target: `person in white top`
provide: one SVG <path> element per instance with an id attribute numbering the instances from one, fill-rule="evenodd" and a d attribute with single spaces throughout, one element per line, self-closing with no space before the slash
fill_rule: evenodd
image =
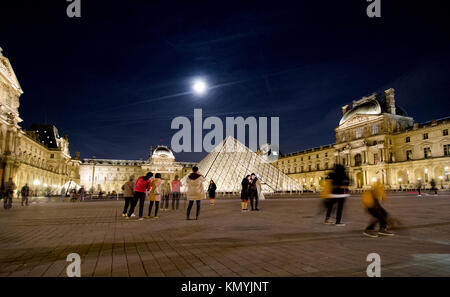
<path id="1" fill-rule="evenodd" d="M 192 169 L 193 171 L 186 180 L 187 191 L 186 194 L 187 200 L 189 200 L 187 211 L 187 220 L 191 219 L 190 218 L 190 214 L 194 201 L 196 201 L 196 220 L 199 219 L 201 200 L 205 199 L 206 196 L 204 186 L 205 178 L 201 174 L 198 169 L 195 165 Z"/>

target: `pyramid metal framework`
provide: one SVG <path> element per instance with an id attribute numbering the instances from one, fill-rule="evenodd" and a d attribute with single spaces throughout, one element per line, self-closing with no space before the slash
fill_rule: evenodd
<path id="1" fill-rule="evenodd" d="M 198 164 L 199 170 L 206 179 L 208 183 L 204 183 L 206 189 L 211 179 L 216 183 L 217 188 L 216 192 L 241 192 L 241 180 L 248 174 L 256 173 L 261 182 L 263 192 L 290 191 L 301 191 L 302 187 L 299 183 L 285 174 L 262 157 L 231 136 L 228 136 L 218 145 Z M 185 185 L 187 174 L 182 180 L 182 184 Z"/>

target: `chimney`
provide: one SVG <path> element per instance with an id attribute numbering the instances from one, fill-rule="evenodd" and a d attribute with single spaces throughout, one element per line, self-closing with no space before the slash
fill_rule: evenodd
<path id="1" fill-rule="evenodd" d="M 75 152 L 75 158 L 76 160 L 80 160 L 80 152 Z"/>
<path id="2" fill-rule="evenodd" d="M 150 148 L 150 159 L 151 159 L 154 149 L 152 145 Z"/>
<path id="3" fill-rule="evenodd" d="M 392 88 L 389 89 L 385 91 L 386 97 L 387 112 L 395 115 L 396 114 L 395 101 L 395 90 Z"/>
<path id="4" fill-rule="evenodd" d="M 343 115 L 349 110 L 350 106 L 348 105 L 346 105 L 342 107 L 342 111 Z"/>

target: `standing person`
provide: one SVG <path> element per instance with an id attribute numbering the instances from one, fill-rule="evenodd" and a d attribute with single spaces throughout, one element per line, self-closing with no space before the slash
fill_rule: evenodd
<path id="1" fill-rule="evenodd" d="M 173 180 L 171 184 L 172 188 L 172 210 L 177 209 L 179 208 L 180 192 L 181 185 L 182 185 L 180 180 L 178 180 L 178 175 L 176 175 L 174 180 Z"/>
<path id="2" fill-rule="evenodd" d="M 65 198 L 66 192 L 66 190 L 63 186 L 60 193 L 61 195 L 61 201 L 63 202 Z"/>
<path id="3" fill-rule="evenodd" d="M 258 205 L 258 201 L 263 200 L 265 200 L 265 198 L 262 192 L 262 187 L 261 182 L 257 175 L 255 176 L 256 180 L 257 196 L 257 200 L 258 198 L 257 204 L 255 204 Z M 257 211 L 259 211 L 258 207 L 256 206 L 256 208 Z"/>
<path id="4" fill-rule="evenodd" d="M 337 203 L 336 221 L 335 226 L 345 226 L 345 224 L 341 223 L 343 207 L 345 202 L 345 198 L 349 196 L 348 192 L 348 188 L 350 181 L 348 176 L 343 165 L 337 164 L 333 172 L 327 177 L 331 179 L 332 192 L 329 196 L 332 198 L 327 199 L 327 210 L 325 219 L 324 224 L 333 224 L 330 219 L 331 214 L 334 204 Z"/>
<path id="5" fill-rule="evenodd" d="M 129 207 L 132 202 L 134 194 L 134 179 L 135 179 L 134 175 L 132 175 L 128 178 L 130 179 L 120 188 L 122 189 L 125 202 L 124 208 L 123 211 L 122 216 L 125 217 L 127 216 L 127 212 Z"/>
<path id="6" fill-rule="evenodd" d="M 14 193 L 14 192 L 17 188 L 16 184 L 13 182 L 12 178 L 9 178 L 9 179 L 5 186 L 6 194 L 4 198 L 4 208 L 6 209 L 10 209 L 12 206 L 12 201 Z"/>
<path id="7" fill-rule="evenodd" d="M 434 179 L 433 178 L 430 182 L 431 188 L 432 193 L 434 190 L 434 195 L 437 195 L 437 190 L 436 183 Z"/>
<path id="8" fill-rule="evenodd" d="M 162 194 L 161 192 L 162 198 L 162 210 L 167 211 L 169 210 L 169 206 L 170 194 L 171 190 L 168 181 L 164 181 L 162 184 Z"/>
<path id="9" fill-rule="evenodd" d="M 25 184 L 22 188 L 20 192 L 21 192 L 22 199 L 21 202 L 21 206 L 24 206 L 24 201 L 26 204 L 27 207 L 28 205 L 28 198 L 30 190 L 29 189 L 28 184 Z"/>
<path id="10" fill-rule="evenodd" d="M 131 206 L 128 213 L 127 219 L 129 219 L 132 215 L 138 202 L 139 202 L 139 220 L 143 220 L 143 214 L 144 206 L 146 195 L 146 191 L 151 187 L 151 183 L 153 174 L 152 172 L 148 172 L 145 176 L 140 176 L 136 182 L 134 189 L 134 196 L 132 201 L 131 202 Z"/>
<path id="11" fill-rule="evenodd" d="M 363 205 L 369 213 L 374 219 L 366 228 L 363 234 L 370 237 L 378 237 L 378 235 L 391 236 L 395 235 L 391 232 L 387 231 L 388 218 L 388 214 L 382 206 L 380 202 L 385 201 L 385 192 L 383 186 L 378 179 L 376 183 L 370 191 L 365 191 L 362 196 L 362 201 Z M 375 227 L 377 223 L 381 226 L 378 232 L 375 231 Z"/>
<path id="12" fill-rule="evenodd" d="M 47 198 L 48 203 L 49 202 L 51 201 L 51 197 L 52 191 L 49 185 L 45 190 L 45 194 Z"/>
<path id="13" fill-rule="evenodd" d="M 418 196 L 423 196 L 421 194 L 422 180 L 420 179 L 418 179 Z"/>
<path id="14" fill-rule="evenodd" d="M 252 173 L 251 175 L 251 179 L 249 187 L 249 197 L 252 211 L 259 211 L 258 206 L 258 184 L 258 180 L 255 173 Z"/>
<path id="15" fill-rule="evenodd" d="M 161 196 L 163 189 L 162 185 L 161 174 L 156 172 L 155 177 L 151 183 L 151 188 L 149 196 L 150 202 L 148 212 L 148 217 L 151 218 L 151 212 L 153 205 L 154 203 L 155 205 L 155 215 L 153 218 L 157 219 L 158 217 L 159 203 L 160 205 Z"/>
<path id="16" fill-rule="evenodd" d="M 211 179 L 210 183 L 208 187 L 208 194 L 210 201 L 210 205 L 214 205 L 215 199 L 215 192 L 217 188 L 216 185 L 212 179 Z"/>
<path id="17" fill-rule="evenodd" d="M 79 189 L 80 201 L 84 201 L 85 199 L 86 194 L 86 190 L 85 190 L 84 186 L 81 186 L 80 191 Z"/>
<path id="18" fill-rule="evenodd" d="M 250 181 L 249 183 L 250 175 L 246 175 L 241 182 L 242 189 L 241 190 L 241 211 L 244 212 L 248 212 L 248 205 L 249 191 L 249 187 Z"/>
<path id="19" fill-rule="evenodd" d="M 201 200 L 205 199 L 205 193 L 203 184 L 205 179 L 199 171 L 197 166 L 194 166 L 192 169 L 193 172 L 189 174 L 186 180 L 187 189 L 186 196 L 189 201 L 187 212 L 187 220 L 190 220 L 190 213 L 195 200 L 196 202 L 196 220 L 198 220 L 200 212 Z"/>
<path id="20" fill-rule="evenodd" d="M 76 195 L 76 188 L 73 188 L 70 192 L 70 200 L 71 202 L 75 202 L 77 200 Z"/>

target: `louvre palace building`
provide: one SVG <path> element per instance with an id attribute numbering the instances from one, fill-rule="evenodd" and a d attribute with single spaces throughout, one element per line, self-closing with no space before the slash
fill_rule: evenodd
<path id="1" fill-rule="evenodd" d="M 336 143 L 284 155 L 274 162 L 266 160 L 260 153 L 251 151 L 232 137 L 228 137 L 198 164 L 201 172 L 207 175 L 207 180 L 214 179 L 220 192 L 240 192 L 240 181 L 246 174 L 255 173 L 259 175 L 264 191 L 319 191 L 321 179 L 326 177 L 335 164 L 344 164 L 352 180 L 352 190 L 369 188 L 376 180 L 380 180 L 387 189 L 415 189 L 419 182 L 427 188 L 434 179 L 439 188 L 449 188 L 450 158 L 450 118 L 439 119 L 424 123 L 417 123 L 397 104 L 394 89 L 389 89 L 380 94 L 373 94 L 342 107 L 342 117 L 335 131 Z M 177 162 L 170 148 L 166 146 L 151 147 L 148 160 L 81 159 L 78 152 L 73 158 L 70 153 L 68 136 L 60 136 L 56 127 L 48 124 L 33 124 L 28 131 L 18 126 L 22 121 L 19 115 L 19 99 L 23 92 L 8 58 L 3 55 L 0 47 L 0 174 L 2 190 L 11 179 L 19 190 L 25 183 L 33 190 L 42 191 L 49 188 L 56 195 L 68 182 L 83 186 L 89 191 L 121 192 L 121 187 L 133 174 L 136 178 L 149 171 L 161 174 L 164 180 L 169 181 L 177 176 L 182 180 L 196 163 Z M 240 148 L 241 154 L 234 151 L 236 147 Z"/>
<path id="2" fill-rule="evenodd" d="M 276 162 L 276 166 L 286 174 L 299 182 L 305 190 L 315 191 L 320 189 L 320 182 L 336 164 L 342 164 L 348 169 L 354 190 L 368 188 L 375 180 L 380 180 L 386 188 L 395 190 L 416 188 L 419 183 L 426 187 L 430 187 L 430 182 L 434 179 L 438 188 L 449 188 L 450 158 L 450 117 L 423 123 L 416 123 L 396 102 L 394 89 L 388 89 L 382 94 L 376 94 L 353 101 L 352 106 L 346 105 L 342 107 L 342 117 L 338 125 L 335 129 L 336 143 L 322 146 L 281 156 Z"/>
<path id="3" fill-rule="evenodd" d="M 60 137 L 56 126 L 44 124 L 33 124 L 29 130 L 23 130 L 18 124 L 22 122 L 18 110 L 20 104 L 19 99 L 23 92 L 8 58 L 3 55 L 0 47 L 0 175 L 2 191 L 11 179 L 19 189 L 27 183 L 32 191 L 40 192 L 44 190 L 50 190 L 54 193 L 59 192 L 63 185 L 71 180 L 75 182 L 79 181 L 79 169 L 80 161 L 76 158 L 72 158 L 69 151 L 69 140 L 67 136 Z"/>
<path id="4" fill-rule="evenodd" d="M 191 169 L 196 163 L 182 162 L 176 162 L 173 153 L 167 146 L 160 145 L 155 148 L 151 147 L 148 160 L 128 160 L 98 159 L 94 158 L 88 159 L 83 159 L 80 168 L 80 184 L 90 191 L 95 192 L 103 191 L 120 193 L 122 185 L 133 175 L 136 179 L 148 172 L 161 173 L 162 178 L 166 183 L 172 180 L 177 176 L 180 178 L 191 172 Z"/>

